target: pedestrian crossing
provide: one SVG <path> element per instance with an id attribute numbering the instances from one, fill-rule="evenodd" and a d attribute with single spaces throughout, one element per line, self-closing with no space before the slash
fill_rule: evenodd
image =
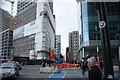
<path id="1" fill-rule="evenodd" d="M 52 74 L 52 75 L 48 77 L 50 78 L 64 78 L 64 74 L 66 73 L 62 72 L 60 73 Z"/>

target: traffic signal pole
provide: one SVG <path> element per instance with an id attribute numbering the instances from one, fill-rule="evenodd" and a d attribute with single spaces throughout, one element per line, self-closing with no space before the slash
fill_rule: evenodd
<path id="1" fill-rule="evenodd" d="M 103 59 L 104 66 L 104 70 L 103 79 L 106 80 L 114 80 L 113 64 L 112 61 L 111 52 L 110 41 L 108 31 L 107 19 L 105 18 L 107 17 L 106 14 L 105 2 L 98 2 L 97 5 L 97 9 L 99 20 L 100 33 L 101 37 L 101 41 L 102 47 L 101 45 L 102 49 Z"/>

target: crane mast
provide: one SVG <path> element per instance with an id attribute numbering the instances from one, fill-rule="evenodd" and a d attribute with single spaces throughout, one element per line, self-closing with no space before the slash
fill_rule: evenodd
<path id="1" fill-rule="evenodd" d="M 8 43 L 9 47 L 8 45 L 9 49 L 7 50 L 9 50 L 8 54 L 8 56 L 9 54 L 8 59 L 13 59 L 14 53 L 13 40 L 13 9 L 14 1 L 12 0 L 4 0 L 10 2 L 11 4 L 11 8 L 10 17 L 9 30 L 9 35 L 10 33 L 9 37 L 12 37 L 8 40 L 11 42 L 8 42 Z M 9 44 L 13 44 L 11 45 L 9 45 Z"/>
<path id="2" fill-rule="evenodd" d="M 13 26 L 13 6 L 14 2 L 12 0 L 11 3 L 11 9 L 10 22 L 10 30 L 12 30 Z"/>
<path id="3" fill-rule="evenodd" d="M 10 28 L 9 28 L 12 32 L 13 24 L 13 9 L 14 1 L 12 0 L 4 0 L 10 2 L 11 4 L 11 9 L 10 22 Z"/>

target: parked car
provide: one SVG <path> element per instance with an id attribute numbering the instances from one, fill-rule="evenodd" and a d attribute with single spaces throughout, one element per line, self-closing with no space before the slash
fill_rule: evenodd
<path id="1" fill-rule="evenodd" d="M 2 75 L 2 80 L 7 79 L 15 80 L 16 78 L 19 74 L 19 68 L 16 63 L 10 62 L 5 62 L 1 65 Z"/>

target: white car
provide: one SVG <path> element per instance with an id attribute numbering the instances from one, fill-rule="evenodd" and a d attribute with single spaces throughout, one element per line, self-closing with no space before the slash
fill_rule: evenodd
<path id="1" fill-rule="evenodd" d="M 16 63 L 10 62 L 4 62 L 1 66 L 2 76 L 2 80 L 10 79 L 11 80 L 15 80 L 16 78 L 19 74 L 19 68 Z"/>

